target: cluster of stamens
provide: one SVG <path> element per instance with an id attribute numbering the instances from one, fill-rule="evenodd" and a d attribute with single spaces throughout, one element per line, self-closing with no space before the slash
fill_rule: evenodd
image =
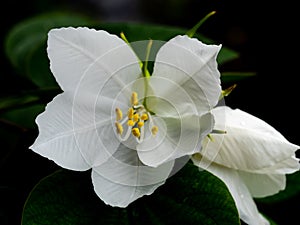
<path id="1" fill-rule="evenodd" d="M 116 114 L 116 120 L 115 124 L 117 133 L 118 134 L 121 141 L 124 141 L 128 139 L 131 133 L 134 136 L 139 143 L 143 141 L 144 137 L 145 122 L 149 124 L 149 128 L 151 128 L 151 133 L 155 136 L 158 131 L 158 127 L 154 125 L 150 114 L 145 108 L 144 105 L 138 103 L 138 96 L 136 92 L 133 92 L 131 96 L 131 107 L 127 110 L 127 115 L 124 119 L 123 117 L 123 113 L 120 108 L 116 108 L 115 112 Z M 127 125 L 127 132 L 123 136 L 124 130 L 123 125 L 126 123 Z"/>

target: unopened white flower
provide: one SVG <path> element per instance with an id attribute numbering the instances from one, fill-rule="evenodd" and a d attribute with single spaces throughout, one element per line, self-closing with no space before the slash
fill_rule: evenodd
<path id="1" fill-rule="evenodd" d="M 203 143 L 203 151 L 199 154 L 195 154 L 192 159 L 195 165 L 207 170 L 221 179 L 226 184 L 236 203 L 241 219 L 249 225 L 265 225 L 269 223 L 259 212 L 253 199 L 273 195 L 285 189 L 286 181 L 286 175 L 295 172 L 299 170 L 299 159 L 296 158 L 295 153 L 300 147 L 291 143 L 281 134 L 271 126 L 262 120 L 243 111 L 238 109 L 234 110 L 226 106 L 221 106 L 212 110 L 215 120 L 215 129 L 225 130 L 227 134 L 211 134 L 211 139 L 206 139 Z"/>
<path id="2" fill-rule="evenodd" d="M 221 46 L 204 44 L 196 39 L 192 39 L 186 36 L 178 36 L 163 44 L 156 57 L 152 76 L 145 76 L 145 72 L 141 71 L 140 61 L 132 50 L 134 43 L 128 44 L 118 37 L 103 31 L 85 28 L 70 28 L 52 29 L 48 36 L 48 52 L 51 70 L 63 92 L 54 98 L 47 106 L 45 111 L 36 118 L 40 133 L 34 143 L 30 148 L 39 154 L 52 160 L 64 168 L 81 171 L 92 169 L 92 179 L 95 191 L 102 200 L 109 205 L 124 207 L 145 194 L 149 195 L 159 186 L 163 184 L 174 169 L 174 160 L 183 156 L 190 155 L 198 151 L 201 146 L 201 141 L 212 130 L 214 123 L 213 117 L 210 111 L 217 103 L 221 93 L 220 80 L 220 74 L 217 68 L 216 58 Z"/>

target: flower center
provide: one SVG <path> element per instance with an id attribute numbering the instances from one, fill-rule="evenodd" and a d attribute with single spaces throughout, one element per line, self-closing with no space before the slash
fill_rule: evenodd
<path id="1" fill-rule="evenodd" d="M 143 141 L 145 133 L 145 127 L 149 126 L 148 127 L 152 135 L 154 136 L 156 135 L 158 131 L 158 127 L 154 125 L 151 115 L 144 106 L 143 104 L 139 104 L 137 92 L 133 92 L 131 96 L 131 106 L 128 110 L 127 112 L 127 116 L 123 118 L 123 113 L 120 108 L 116 108 L 115 112 L 116 114 L 116 122 L 115 120 L 116 131 L 120 140 L 125 142 L 132 134 L 136 139 L 139 144 Z M 127 124 L 127 130 L 125 134 L 124 135 L 124 130 L 123 126 Z"/>

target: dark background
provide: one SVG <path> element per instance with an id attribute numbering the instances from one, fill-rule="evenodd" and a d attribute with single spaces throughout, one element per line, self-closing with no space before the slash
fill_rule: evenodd
<path id="1" fill-rule="evenodd" d="M 148 22 L 190 28 L 194 25 L 204 16 L 213 10 L 218 12 L 201 27 L 201 32 L 219 43 L 238 51 L 241 55 L 239 59 L 221 67 L 220 71 L 234 68 L 236 70 L 257 72 L 257 76 L 238 82 L 237 88 L 226 100 L 226 104 L 234 108 L 239 108 L 252 114 L 264 120 L 273 126 L 279 131 L 291 142 L 300 145 L 299 131 L 300 123 L 298 106 L 299 102 L 298 67 L 299 63 L 298 42 L 296 35 L 299 17 L 296 12 L 296 6 L 287 1 L 282 1 L 266 3 L 256 0 L 204 0 L 168 0 L 164 1 L 156 0 L 149 1 L 127 0 L 86 0 L 44 0 L 46 1 L 1 1 L 1 57 L 0 94 L 13 93 L 21 89 L 23 85 L 30 85 L 16 74 L 5 55 L 3 49 L 4 38 L 6 34 L 13 25 L 25 19 L 43 12 L 58 9 L 74 10 L 97 18 L 101 21 L 123 21 Z M 0 224 L 20 224 L 22 208 L 28 194 L 38 180 L 57 168 L 56 166 L 33 153 L 26 150 L 33 141 L 32 134 L 19 128 L 0 123 L 1 128 L 9 132 L 17 131 L 19 135 L 13 140 L 6 140 L 0 149 Z M 287 225 L 294 224 L 299 210 L 299 197 L 283 203 L 271 205 L 257 204 L 260 209 L 280 225 Z M 12 152 L 8 149 L 19 149 Z M 37 168 L 40 163 L 43 169 Z"/>

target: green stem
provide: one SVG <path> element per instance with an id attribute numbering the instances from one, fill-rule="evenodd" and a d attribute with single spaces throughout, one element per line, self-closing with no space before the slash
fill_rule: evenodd
<path id="1" fill-rule="evenodd" d="M 150 76 L 150 74 L 147 67 L 148 67 L 148 63 L 151 50 L 153 42 L 152 40 L 149 40 L 146 50 L 146 53 L 145 62 L 143 66 L 143 73 L 144 77 L 149 78 Z"/>
<path id="2" fill-rule="evenodd" d="M 143 63 L 142 62 L 138 56 L 135 52 L 130 43 L 123 32 L 121 32 L 120 35 L 121 39 L 123 39 L 125 41 L 135 54 L 138 60 L 139 65 L 141 69 L 144 67 Z"/>
<path id="3" fill-rule="evenodd" d="M 147 97 L 148 93 L 149 79 L 151 75 L 150 74 L 147 67 L 148 67 L 148 63 L 151 50 L 153 42 L 152 40 L 149 40 L 146 50 L 146 55 L 144 64 L 142 69 L 143 71 L 143 76 L 145 77 L 144 82 L 144 95 L 145 97 L 143 103 L 144 106 L 147 110 Z"/>
<path id="4" fill-rule="evenodd" d="M 188 31 L 187 30 L 186 35 L 190 37 L 191 38 L 193 37 L 201 25 L 209 18 L 217 12 L 215 11 L 213 11 L 209 13 L 202 19 L 192 28 Z"/>

